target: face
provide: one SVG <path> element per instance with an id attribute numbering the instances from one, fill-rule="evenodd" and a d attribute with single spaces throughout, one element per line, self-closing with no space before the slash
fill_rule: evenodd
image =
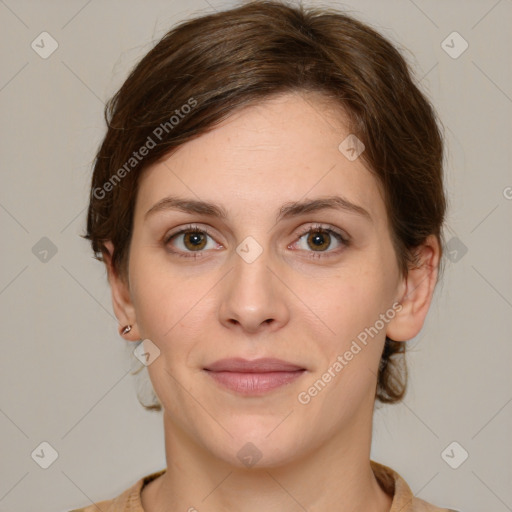
<path id="1" fill-rule="evenodd" d="M 405 289 L 398 268 L 381 190 L 375 177 L 366 169 L 361 158 L 350 160 L 338 147 L 349 134 L 341 113 L 314 97 L 287 93 L 237 112 L 211 132 L 185 144 L 165 160 L 147 169 L 141 178 L 135 209 L 129 263 L 129 307 L 138 338 L 151 340 L 161 354 L 147 367 L 154 389 L 163 407 L 169 429 L 186 433 L 192 441 L 218 458 L 241 467 L 243 450 L 259 454 L 262 464 L 275 465 L 298 458 L 322 446 L 365 433 L 371 422 L 378 366 L 386 334 L 397 320 L 400 300 Z M 250 361 L 262 358 L 276 358 L 293 366 L 259 367 L 260 375 L 212 370 L 216 361 L 237 357 Z M 213 203 L 226 215 L 215 215 L 206 207 L 190 211 L 174 206 L 169 199 Z M 297 203 L 341 197 L 334 206 L 319 208 L 298 208 Z"/>

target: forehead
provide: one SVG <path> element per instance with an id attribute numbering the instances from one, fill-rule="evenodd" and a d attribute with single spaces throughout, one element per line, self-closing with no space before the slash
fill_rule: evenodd
<path id="1" fill-rule="evenodd" d="M 143 214 L 166 195 L 181 196 L 223 204 L 234 216 L 249 212 L 263 214 L 264 210 L 273 212 L 284 203 L 306 198 L 338 194 L 368 210 L 374 219 L 385 217 L 382 195 L 377 179 L 366 167 L 361 158 L 351 161 L 338 147 L 350 134 L 343 111 L 319 96 L 287 93 L 238 110 L 209 132 L 184 144 L 167 158 L 145 170 L 140 180 L 137 201 L 136 215 Z"/>

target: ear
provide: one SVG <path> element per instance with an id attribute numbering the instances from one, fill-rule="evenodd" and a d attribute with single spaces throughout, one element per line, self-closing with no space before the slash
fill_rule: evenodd
<path id="1" fill-rule="evenodd" d="M 128 280 L 119 275 L 112 266 L 112 258 L 114 251 L 114 247 L 112 241 L 106 241 L 104 245 L 108 248 L 108 253 L 103 253 L 103 258 L 106 265 L 109 283 L 111 288 L 113 308 L 120 325 L 118 329 L 121 336 L 128 341 L 138 341 L 141 339 L 136 320 L 136 316 L 130 293 Z M 130 325 L 131 329 L 127 334 L 122 334 L 124 327 Z"/>
<path id="2" fill-rule="evenodd" d="M 429 309 L 437 280 L 440 257 L 440 246 L 437 237 L 430 235 L 421 246 L 416 249 L 418 264 L 413 268 L 409 269 L 408 274 L 401 282 L 397 301 L 402 305 L 402 309 L 398 311 L 394 318 L 389 322 L 386 334 L 390 339 L 397 341 L 406 341 L 415 337 L 420 331 L 423 325 Z"/>

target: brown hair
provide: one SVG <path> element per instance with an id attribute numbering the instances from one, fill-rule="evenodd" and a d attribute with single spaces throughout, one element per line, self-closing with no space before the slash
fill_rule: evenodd
<path id="1" fill-rule="evenodd" d="M 236 110 L 279 93 L 298 91 L 318 92 L 341 107 L 348 115 L 350 131 L 364 143 L 366 149 L 360 156 L 382 186 L 399 268 L 403 276 L 416 263 L 414 250 L 431 234 L 436 236 L 442 248 L 442 227 L 446 206 L 442 174 L 443 142 L 434 109 L 415 84 L 404 59 L 395 47 L 372 28 L 350 16 L 329 8 L 294 6 L 271 0 L 255 0 L 231 9 L 182 22 L 164 35 L 155 47 L 144 56 L 104 108 L 108 130 L 95 158 L 85 238 L 90 239 L 96 259 L 103 261 L 104 241 L 111 240 L 115 248 L 111 263 L 120 276 L 127 278 L 127 268 L 138 179 L 145 168 L 167 156 L 180 145 L 210 130 Z M 388 403 L 400 402 L 406 391 L 405 343 L 386 338 L 377 380 L 376 399 Z M 160 409 L 159 405 L 144 407 Z"/>

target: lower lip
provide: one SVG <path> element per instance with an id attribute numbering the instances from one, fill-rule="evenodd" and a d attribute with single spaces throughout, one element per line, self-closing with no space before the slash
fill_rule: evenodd
<path id="1" fill-rule="evenodd" d="M 299 370 L 297 371 L 280 371 L 260 373 L 235 372 L 221 371 L 206 371 L 210 376 L 220 384 L 225 387 L 240 394 L 247 395 L 256 395 L 263 394 L 277 388 L 290 383 L 299 378 L 306 370 Z"/>

